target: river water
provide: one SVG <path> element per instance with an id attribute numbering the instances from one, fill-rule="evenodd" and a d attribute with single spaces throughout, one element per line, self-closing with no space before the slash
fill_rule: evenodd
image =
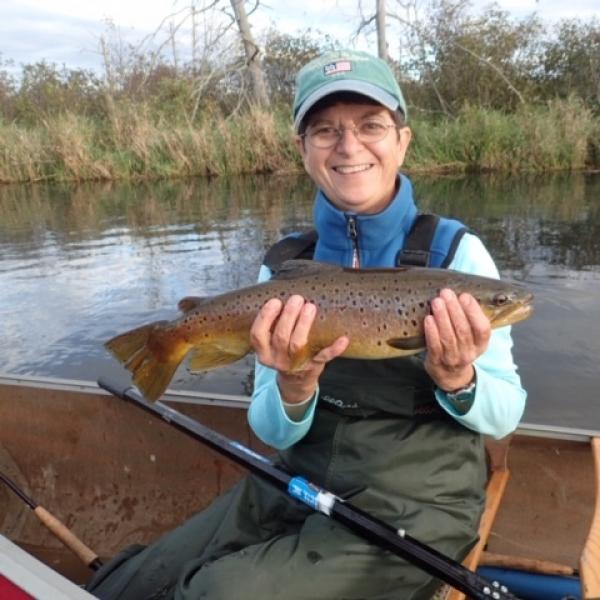
<path id="1" fill-rule="evenodd" d="M 289 231 L 310 227 L 313 187 L 305 176 L 282 176 L 121 184 L 2 186 L 0 195 L 0 373 L 94 380 L 101 375 L 124 375 L 102 346 L 105 339 L 139 324 L 176 316 L 176 302 L 185 295 L 210 295 L 253 283 L 265 248 Z M 596 399 L 600 345 L 600 175 L 568 175 L 504 177 L 480 176 L 434 178 L 414 175 L 413 179 L 421 209 L 460 218 L 481 236 L 495 258 L 503 276 L 524 282 L 536 295 L 534 317 L 513 329 L 516 360 L 529 395 L 525 421 L 600 430 L 600 415 Z M 173 383 L 174 388 L 233 394 L 249 393 L 253 358 L 248 357 L 237 364 L 207 374 L 191 376 L 181 367 Z"/>

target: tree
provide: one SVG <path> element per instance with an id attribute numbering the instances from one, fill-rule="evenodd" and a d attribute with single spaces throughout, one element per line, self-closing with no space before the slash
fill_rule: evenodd
<path id="1" fill-rule="evenodd" d="M 539 39 L 543 28 L 535 16 L 516 22 L 511 20 L 508 13 L 492 6 L 479 15 L 470 14 L 470 0 L 433 0 L 424 11 L 415 0 L 408 2 L 397 2 L 399 9 L 387 15 L 397 24 L 401 47 L 406 49 L 399 59 L 400 69 L 405 78 L 411 102 L 428 111 L 437 110 L 447 115 L 454 115 L 466 104 L 475 104 L 489 109 L 511 110 L 523 102 L 532 85 L 531 75 L 534 58 L 539 51 Z"/>
<path id="2" fill-rule="evenodd" d="M 375 30 L 377 38 L 378 56 L 389 63 L 388 47 L 386 35 L 386 7 L 385 0 L 376 0 L 375 14 L 364 13 L 362 0 L 359 0 L 359 12 L 361 16 L 361 20 L 355 32 L 355 37 L 362 33 L 368 35 L 370 32 L 373 23 L 375 23 Z"/>
<path id="3" fill-rule="evenodd" d="M 583 22 L 579 20 L 565 20 L 556 25 L 554 38 L 545 42 L 541 67 L 538 78 L 540 85 L 544 91 L 546 96 L 566 97 L 572 94 L 579 95 L 596 113 L 600 112 L 600 23 L 596 18 L 588 22 Z"/>
<path id="4" fill-rule="evenodd" d="M 250 28 L 244 0 L 230 0 L 242 41 L 246 58 L 246 62 L 251 81 L 252 96 L 253 100 L 258 106 L 265 107 L 269 105 L 269 98 L 265 79 L 261 64 L 259 48 L 253 38 Z M 257 1 L 255 8 L 259 5 Z"/>
<path id="5" fill-rule="evenodd" d="M 376 0 L 376 26 L 378 46 L 378 56 L 382 59 L 388 61 L 388 51 L 386 37 L 386 17 L 385 0 Z"/>
<path id="6" fill-rule="evenodd" d="M 293 100 L 295 88 L 295 77 L 299 65 L 305 64 L 326 50 L 332 50 L 340 46 L 327 34 L 309 29 L 296 35 L 285 34 L 272 29 L 266 33 L 265 50 L 265 57 L 263 63 L 264 70 L 273 103 L 291 105 Z"/>

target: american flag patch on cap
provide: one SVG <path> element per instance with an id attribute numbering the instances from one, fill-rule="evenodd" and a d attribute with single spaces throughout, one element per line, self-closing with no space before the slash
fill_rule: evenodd
<path id="1" fill-rule="evenodd" d="M 344 60 L 330 63 L 324 66 L 324 73 L 326 76 L 335 74 L 343 72 L 347 72 L 352 70 L 352 65 L 350 60 Z"/>

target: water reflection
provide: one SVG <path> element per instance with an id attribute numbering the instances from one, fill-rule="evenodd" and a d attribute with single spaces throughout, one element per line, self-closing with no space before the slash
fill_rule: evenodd
<path id="1" fill-rule="evenodd" d="M 87 379 L 118 370 L 100 343 L 120 331 L 152 319 L 174 317 L 177 300 L 185 295 L 210 295 L 252 283 L 266 248 L 288 231 L 310 227 L 313 187 L 305 177 L 264 177 L 123 184 L 5 186 L 0 189 L 0 315 L 3 343 L 0 353 L 4 372 Z M 600 175 L 524 177 L 413 178 L 422 209 L 460 218 L 484 239 L 504 275 L 525 281 L 537 295 L 535 318 L 515 328 L 516 354 L 531 397 L 526 418 L 531 420 L 600 428 L 600 421 L 594 409 L 596 374 L 595 358 L 600 352 L 600 336 L 596 335 L 600 313 L 595 301 L 600 291 L 600 205 Z M 175 386 L 230 393 L 245 393 L 253 359 L 248 358 L 240 364 L 191 379 L 183 368 L 178 373 Z"/>

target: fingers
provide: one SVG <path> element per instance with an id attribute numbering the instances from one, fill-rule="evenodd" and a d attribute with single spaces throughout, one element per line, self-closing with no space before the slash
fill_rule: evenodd
<path id="1" fill-rule="evenodd" d="M 271 340 L 271 331 L 283 307 L 281 300 L 275 298 L 270 300 L 262 307 L 254 321 L 250 331 L 250 341 L 259 359 L 263 362 L 261 357 L 265 356 L 270 346 Z"/>
<path id="2" fill-rule="evenodd" d="M 285 355 L 291 356 L 295 355 L 298 351 L 306 345 L 309 333 L 316 314 L 316 308 L 313 303 L 308 303 L 300 296 L 292 296 L 286 303 L 273 331 L 271 343 L 274 349 Z"/>
<path id="3" fill-rule="evenodd" d="M 426 369 L 442 389 L 453 388 L 455 382 L 465 377 L 469 378 L 472 373 L 472 362 L 486 350 L 491 333 L 490 323 L 476 300 L 469 294 L 463 294 L 459 297 L 451 290 L 445 289 L 440 292 L 440 296 L 431 302 L 432 314 L 425 318 L 424 327 L 427 346 Z"/>
<path id="4" fill-rule="evenodd" d="M 329 346 L 319 351 L 314 357 L 310 356 L 308 348 L 309 337 L 317 312 L 316 305 L 306 302 L 302 296 L 296 295 L 291 297 L 284 303 L 279 299 L 275 298 L 268 301 L 259 312 L 250 330 L 250 340 L 259 362 L 282 373 L 296 372 L 300 370 L 307 376 L 318 377 L 326 363 L 339 356 L 348 348 L 349 338 L 344 336 L 337 339 Z M 306 362 L 302 361 L 306 356 Z"/>
<path id="5" fill-rule="evenodd" d="M 463 351 L 473 348 L 473 338 L 470 323 L 456 295 L 450 290 L 445 289 L 440 293 L 440 297 L 434 299 L 431 304 L 433 317 L 437 328 L 437 353 L 442 355 L 446 364 L 455 365 L 461 361 Z"/>
<path id="6" fill-rule="evenodd" d="M 271 299 L 260 310 L 251 328 L 250 335 L 250 340 L 260 362 L 270 367 L 285 371 L 290 368 L 291 360 L 307 343 L 309 334 L 316 315 L 316 307 L 311 303 L 305 302 L 303 297 L 296 295 L 289 298 L 284 305 L 279 299 Z"/>
<path id="7" fill-rule="evenodd" d="M 475 344 L 479 347 L 487 348 L 487 345 L 491 336 L 491 326 L 489 320 L 474 297 L 469 294 L 461 294 L 459 301 L 471 327 L 471 335 Z"/>

